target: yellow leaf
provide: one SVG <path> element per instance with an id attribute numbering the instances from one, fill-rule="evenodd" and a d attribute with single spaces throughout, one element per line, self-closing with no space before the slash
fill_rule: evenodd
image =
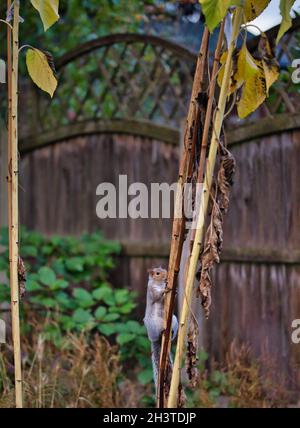
<path id="1" fill-rule="evenodd" d="M 235 77 L 234 77 L 237 67 L 237 55 L 233 53 L 232 62 L 232 70 L 230 82 L 230 86 L 228 92 L 228 96 L 235 92 L 235 91 L 238 87 L 239 82 L 235 81 Z M 220 67 L 217 79 L 218 84 L 221 88 L 223 79 L 226 61 L 227 59 L 228 53 L 226 50 L 222 55 L 220 59 L 220 61 L 221 67 Z"/>
<path id="2" fill-rule="evenodd" d="M 223 52 L 221 56 L 220 61 L 221 66 L 218 73 L 217 80 L 219 87 L 221 87 L 223 79 L 224 73 L 224 69 L 226 61 L 228 54 L 228 52 L 226 51 L 224 52 Z"/>
<path id="3" fill-rule="evenodd" d="M 281 0 L 280 3 L 280 12 L 282 16 L 282 20 L 277 37 L 276 42 L 277 44 L 281 38 L 289 29 L 292 25 L 292 18 L 291 20 L 290 12 L 292 7 L 295 2 L 295 0 Z"/>
<path id="4" fill-rule="evenodd" d="M 39 88 L 48 93 L 49 93 L 52 98 L 57 86 L 57 81 L 54 75 L 53 71 L 49 65 L 46 55 L 41 51 L 37 49 L 28 49 L 26 55 L 26 63 L 29 74 L 33 81 Z"/>
<path id="5" fill-rule="evenodd" d="M 231 81 L 230 85 L 229 94 L 231 94 L 241 87 L 245 81 L 253 76 L 258 72 L 258 68 L 256 64 L 254 59 L 249 52 L 245 43 L 241 49 L 238 53 L 233 55 L 233 60 Z M 221 87 L 224 71 L 224 65 L 226 61 L 227 55 L 226 51 L 221 57 L 220 61 L 222 65 L 218 75 L 218 83 Z"/>
<path id="6" fill-rule="evenodd" d="M 254 76 L 258 72 L 258 68 L 253 57 L 249 52 L 247 48 L 245 43 L 244 43 L 238 55 L 237 66 L 233 79 L 234 85 L 236 89 L 240 88 L 247 80 Z"/>
<path id="7" fill-rule="evenodd" d="M 271 62 L 270 62 L 265 59 L 263 59 L 262 62 L 265 75 L 266 85 L 266 91 L 268 96 L 269 90 L 272 85 L 278 78 L 280 73 L 278 67 Z"/>
<path id="8" fill-rule="evenodd" d="M 262 60 L 262 65 L 264 70 L 266 83 L 266 91 L 268 95 L 269 90 L 273 83 L 278 79 L 280 72 L 280 68 L 274 52 L 266 35 L 262 33 L 259 43 L 258 49 L 260 57 Z"/>
<path id="9" fill-rule="evenodd" d="M 37 9 L 40 15 L 41 19 L 43 23 L 44 29 L 46 32 L 59 18 L 58 10 L 59 4 L 59 0 L 31 0 L 31 2 L 35 9 Z"/>
<path id="10" fill-rule="evenodd" d="M 245 84 L 242 89 L 241 97 L 237 105 L 238 114 L 240 118 L 245 118 L 259 107 L 263 103 L 265 99 L 267 94 L 266 89 L 266 85 L 264 69 L 261 61 L 257 60 L 254 60 L 257 67 L 258 68 L 256 73 L 246 80 Z"/>
<path id="11" fill-rule="evenodd" d="M 210 32 L 214 32 L 213 31 L 225 16 L 229 7 L 232 5 L 232 0 L 199 0 L 202 7 L 202 10 L 205 16 L 205 22 Z"/>
<path id="12" fill-rule="evenodd" d="M 244 9 L 247 22 L 254 20 L 255 18 L 259 16 L 268 5 L 270 2 L 270 0 L 246 0 L 245 3 Z"/>

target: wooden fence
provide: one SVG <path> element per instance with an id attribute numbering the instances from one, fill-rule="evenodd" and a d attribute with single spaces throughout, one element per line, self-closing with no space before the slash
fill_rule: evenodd
<path id="1" fill-rule="evenodd" d="M 257 355 L 271 354 L 293 388 L 300 384 L 299 370 L 300 346 L 291 343 L 291 324 L 293 319 L 300 317 L 300 189 L 298 184 L 300 180 L 300 129 L 299 124 L 300 116 L 296 114 L 293 118 L 296 129 L 275 132 L 273 119 L 264 119 L 261 136 L 255 125 L 228 134 L 231 149 L 237 161 L 237 171 L 233 188 L 230 207 L 224 226 L 224 248 L 221 265 L 216 269 L 214 281 L 213 304 L 210 320 L 203 323 L 204 346 L 218 358 L 223 359 L 233 339 L 249 343 Z M 108 181 L 118 186 L 118 174 L 128 174 L 128 184 L 133 182 L 152 183 L 175 182 L 178 166 L 178 146 L 147 138 L 116 134 L 79 137 L 33 151 L 24 156 L 21 163 L 22 186 L 26 189 L 21 198 L 22 215 L 21 219 L 24 224 L 48 234 L 55 233 L 74 234 L 101 229 L 107 237 L 123 242 L 123 252 L 112 280 L 115 285 L 128 287 L 139 292 L 141 297 L 138 312 L 139 320 L 143 316 L 147 278 L 146 269 L 156 265 L 167 266 L 171 221 L 167 219 L 98 219 L 95 212 L 97 201 L 96 188 L 99 183 Z M 243 139 L 237 141 L 237 135 L 243 135 Z M 280 117 L 284 123 L 289 117 Z"/>
<path id="2" fill-rule="evenodd" d="M 86 44 L 62 58 L 58 63 L 61 82 L 57 95 L 50 108 L 36 91 L 27 91 L 22 106 L 30 118 L 23 129 L 21 144 L 21 222 L 31 229 L 35 229 L 47 234 L 57 233 L 78 235 L 85 231 L 103 230 L 106 237 L 122 241 L 123 251 L 112 279 L 115 285 L 137 290 L 140 295 L 137 317 L 141 321 L 144 310 L 147 278 L 146 269 L 156 265 L 167 266 L 171 227 L 171 219 L 99 219 L 96 215 L 96 205 L 99 198 L 96 194 L 97 185 L 106 181 L 118 185 L 119 174 L 127 174 L 128 182 L 157 183 L 174 183 L 178 171 L 180 128 L 190 92 L 195 56 L 187 50 L 157 38 L 144 36 L 116 35 Z M 231 126 L 227 133 L 229 145 L 237 161 L 237 169 L 230 207 L 224 226 L 224 248 L 221 264 L 214 271 L 213 305 L 209 321 L 200 322 L 204 348 L 218 359 L 223 360 L 233 340 L 243 343 L 247 342 L 258 356 L 271 356 L 291 388 L 300 388 L 300 346 L 291 342 L 291 321 L 300 317 L 300 190 L 300 115 L 285 108 L 283 114 L 268 111 L 260 114 L 267 116 L 254 124 L 248 122 L 235 128 Z M 77 70 L 84 70 L 86 82 L 98 81 L 98 85 L 86 86 L 77 94 L 74 84 L 83 77 Z M 90 99 L 99 104 L 96 110 L 91 109 Z M 130 64 L 123 64 L 122 59 L 130 56 Z M 98 64 L 105 60 L 106 68 Z"/>

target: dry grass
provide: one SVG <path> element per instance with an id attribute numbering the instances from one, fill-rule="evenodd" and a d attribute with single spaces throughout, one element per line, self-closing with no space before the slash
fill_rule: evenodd
<path id="1" fill-rule="evenodd" d="M 271 359 L 263 362 L 253 358 L 251 354 L 250 348 L 245 345 L 238 347 L 233 343 L 227 355 L 226 364 L 221 367 L 213 362 L 210 371 L 205 370 L 200 375 L 200 380 L 198 390 L 193 394 L 192 405 L 198 407 L 226 407 L 249 408 L 263 408 L 286 407 L 288 404 L 288 393 L 283 380 L 274 376 L 276 369 Z M 218 374 L 218 379 L 213 375 Z"/>
<path id="2" fill-rule="evenodd" d="M 73 408 L 82 407 L 116 407 L 122 404 L 117 382 L 121 369 L 116 347 L 112 346 L 103 338 L 97 335 L 90 343 L 83 333 L 81 336 L 68 335 L 61 350 L 49 342 L 45 341 L 41 332 L 37 337 L 32 348 L 27 342 L 23 347 L 24 386 L 25 406 L 34 408 L 55 407 Z M 5 366 L 10 368 L 11 364 L 7 356 L 1 353 L 1 368 L 2 388 L 3 392 L 0 401 L 0 407 L 12 407 L 14 403 L 13 395 L 14 391 L 10 373 L 5 370 Z M 36 350 L 32 354 L 32 349 Z"/>
<path id="3" fill-rule="evenodd" d="M 153 406 L 152 393 L 152 385 L 143 386 L 134 380 L 137 374 L 134 368 L 124 374 L 119 358 L 118 346 L 113 346 L 103 337 L 96 335 L 92 338 L 88 335 L 67 335 L 62 346 L 58 347 L 46 340 L 38 323 L 34 322 L 32 333 L 22 338 L 22 348 L 25 406 L 35 408 L 66 408 L 99 407 L 110 408 L 119 407 L 123 408 Z M 201 370 L 199 386 L 193 393 L 189 394 L 188 407 L 285 407 L 288 403 L 288 397 L 283 381 L 274 379 L 275 368 L 271 360 L 261 362 L 252 358 L 250 350 L 246 345 L 238 347 L 233 343 L 227 355 L 226 363 L 222 366 L 215 363 L 210 363 L 210 370 Z M 12 353 L 12 346 L 8 344 L 0 347 L 0 407 L 14 407 L 14 395 Z"/>

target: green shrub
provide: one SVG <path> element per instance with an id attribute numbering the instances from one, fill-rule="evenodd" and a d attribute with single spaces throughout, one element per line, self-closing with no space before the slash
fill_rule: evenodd
<path id="1" fill-rule="evenodd" d="M 108 281 L 108 274 L 114 266 L 114 256 L 121 250 L 118 243 L 104 239 L 101 233 L 85 234 L 79 238 L 54 236 L 50 237 L 45 237 L 36 232 L 31 232 L 23 228 L 21 232 L 21 255 L 25 263 L 27 270 L 26 294 L 22 306 L 22 326 L 26 333 L 30 327 L 30 322 L 28 318 L 34 316 L 38 319 L 47 319 L 44 329 L 45 338 L 53 342 L 56 346 L 60 346 L 64 336 L 68 333 L 90 332 L 91 336 L 98 331 L 112 342 L 116 342 L 119 346 L 121 359 L 134 367 L 133 360 L 137 361 L 142 369 L 139 374 L 139 380 L 143 383 L 148 383 L 151 377 L 149 342 L 146 335 L 145 327 L 134 321 L 134 309 L 136 305 L 136 293 L 124 288 L 120 289 L 112 288 Z M 0 245 L 3 249 L 0 260 L 0 272 L 8 272 L 8 240 L 7 229 L 1 231 Z M 0 302 L 9 301 L 9 286 L 3 282 L 0 286 Z"/>

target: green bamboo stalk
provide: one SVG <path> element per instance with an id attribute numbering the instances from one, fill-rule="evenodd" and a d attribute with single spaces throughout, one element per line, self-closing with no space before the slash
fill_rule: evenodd
<path id="1" fill-rule="evenodd" d="M 223 122 L 232 68 L 232 57 L 235 47 L 243 17 L 243 9 L 239 7 L 235 10 L 231 40 L 228 52 L 218 104 L 213 125 L 213 131 L 208 158 L 206 166 L 206 172 L 200 199 L 200 208 L 198 217 L 194 242 L 188 268 L 187 277 L 184 292 L 184 297 L 179 326 L 176 352 L 172 377 L 168 405 L 169 408 L 174 408 L 177 404 L 178 388 L 180 380 L 181 366 L 184 354 L 186 337 L 188 322 L 190 311 L 194 281 L 200 252 L 203 242 L 205 221 L 213 178 L 213 174 L 215 165 L 219 139 Z"/>

